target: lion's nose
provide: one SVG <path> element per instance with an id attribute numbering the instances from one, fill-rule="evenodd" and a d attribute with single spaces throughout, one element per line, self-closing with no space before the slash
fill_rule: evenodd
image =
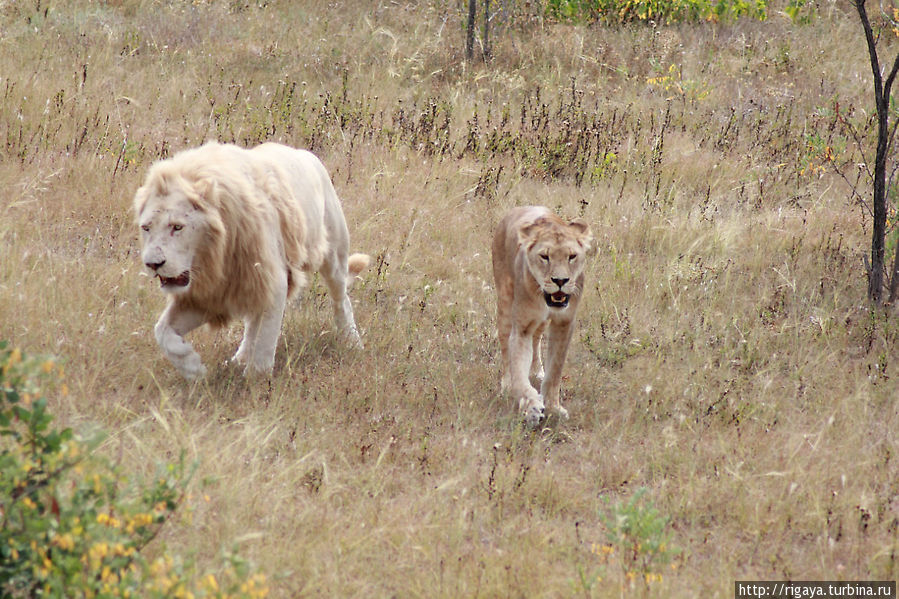
<path id="1" fill-rule="evenodd" d="M 569 280 L 569 278 L 551 278 L 552 282 L 556 284 L 559 288 L 562 288 Z"/>
<path id="2" fill-rule="evenodd" d="M 163 261 L 153 262 L 145 262 L 146 266 L 154 271 L 158 270 L 158 269 L 164 265 L 166 261 L 162 260 Z"/>

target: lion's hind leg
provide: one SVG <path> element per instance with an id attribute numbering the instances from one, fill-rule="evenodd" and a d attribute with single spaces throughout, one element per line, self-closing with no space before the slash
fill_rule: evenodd
<path id="1" fill-rule="evenodd" d="M 351 345 L 361 349 L 363 345 L 355 321 L 352 305 L 347 292 L 350 282 L 347 278 L 361 271 L 367 264 L 367 259 L 361 255 L 353 255 L 354 261 L 350 266 L 346 256 L 333 253 L 323 264 L 319 272 L 321 273 L 333 302 L 335 324 L 341 336 Z M 352 273 L 349 267 L 352 266 Z"/>

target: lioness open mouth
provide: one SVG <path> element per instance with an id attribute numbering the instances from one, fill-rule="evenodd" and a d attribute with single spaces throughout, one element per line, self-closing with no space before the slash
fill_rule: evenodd
<path id="1" fill-rule="evenodd" d="M 163 289 L 170 288 L 175 288 L 186 287 L 190 281 L 190 276 L 187 270 L 177 277 L 164 277 L 161 275 L 157 275 L 160 280 L 160 284 Z"/>
<path id="2" fill-rule="evenodd" d="M 544 298 L 547 305 L 552 308 L 563 308 L 568 305 L 570 296 L 562 291 L 558 291 L 551 294 L 544 292 Z"/>

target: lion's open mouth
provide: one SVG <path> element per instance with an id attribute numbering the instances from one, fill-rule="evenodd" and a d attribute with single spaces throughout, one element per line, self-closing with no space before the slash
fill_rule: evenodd
<path id="1" fill-rule="evenodd" d="M 558 290 L 557 292 L 551 294 L 544 292 L 544 298 L 547 305 L 552 308 L 563 308 L 568 306 L 570 295 Z"/>
<path id="2" fill-rule="evenodd" d="M 190 283 L 190 275 L 188 270 L 176 277 L 164 277 L 161 275 L 156 275 L 159 276 L 161 288 L 166 289 L 184 288 Z"/>

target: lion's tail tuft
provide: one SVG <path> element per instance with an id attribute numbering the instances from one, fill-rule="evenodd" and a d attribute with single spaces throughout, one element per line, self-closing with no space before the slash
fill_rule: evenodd
<path id="1" fill-rule="evenodd" d="M 365 254 L 357 253 L 349 256 L 348 261 L 348 273 L 351 277 L 355 277 L 369 265 L 371 259 L 369 255 Z"/>

